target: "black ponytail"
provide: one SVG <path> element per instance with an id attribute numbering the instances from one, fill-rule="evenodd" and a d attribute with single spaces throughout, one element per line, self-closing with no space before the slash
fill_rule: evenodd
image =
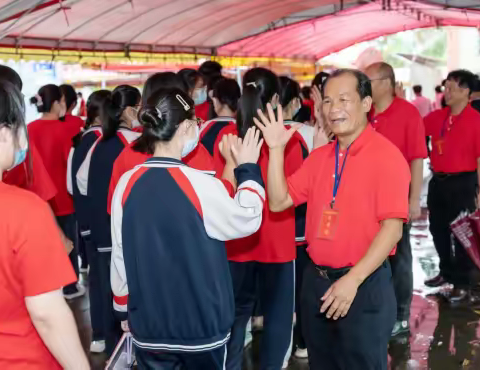
<path id="1" fill-rule="evenodd" d="M 110 98 L 105 101 L 102 117 L 102 140 L 106 141 L 114 136 L 118 130 L 122 121 L 122 114 L 127 107 L 134 107 L 139 104 L 141 97 L 139 90 L 137 88 L 127 85 L 120 85 L 113 90 Z"/>
<path id="2" fill-rule="evenodd" d="M 146 105 L 142 107 L 139 113 L 139 119 L 143 127 L 143 131 L 141 137 L 136 140 L 132 150 L 143 153 L 153 155 L 157 142 L 167 142 L 171 140 L 175 134 L 180 124 L 187 119 L 193 119 L 195 115 L 194 108 L 194 102 L 183 89 L 173 88 L 169 89 L 161 89 L 154 93 L 148 100 Z"/>
<path id="3" fill-rule="evenodd" d="M 40 88 L 40 89 L 36 95 L 30 99 L 30 103 L 36 106 L 39 113 L 49 113 L 53 106 L 56 101 L 60 103 L 62 96 L 61 89 L 56 85 L 52 84 L 48 84 Z"/>
<path id="4" fill-rule="evenodd" d="M 111 97 L 111 92 L 107 90 L 99 90 L 92 93 L 89 97 L 86 104 L 87 116 L 85 126 L 86 130 L 93 124 L 97 117 L 101 117 L 103 109 L 107 100 Z"/>
<path id="5" fill-rule="evenodd" d="M 281 86 L 281 91 L 280 104 L 284 107 L 288 106 L 292 100 L 296 98 L 300 99 L 301 90 L 300 86 L 297 82 L 290 78 L 286 76 L 282 76 L 279 78 Z"/>
<path id="6" fill-rule="evenodd" d="M 254 126 L 253 118 L 258 116 L 257 110 L 259 109 L 265 112 L 267 104 L 269 103 L 276 94 L 279 95 L 281 90 L 279 80 L 276 74 L 267 69 L 258 67 L 251 69 L 245 73 L 243 81 L 243 93 L 238 103 L 237 118 L 237 129 L 240 137 L 243 138 L 250 127 Z"/>

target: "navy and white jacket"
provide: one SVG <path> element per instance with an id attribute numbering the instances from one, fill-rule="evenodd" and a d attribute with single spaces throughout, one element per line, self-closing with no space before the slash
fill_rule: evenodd
<path id="1" fill-rule="evenodd" d="M 112 246 L 110 228 L 110 216 L 107 210 L 109 183 L 110 184 L 114 162 L 123 150 L 128 145 L 138 138 L 140 134 L 126 128 L 120 128 L 113 137 L 105 141 L 101 137 L 92 145 L 76 175 L 77 185 L 80 193 L 88 198 L 88 216 L 90 221 L 91 239 L 99 252 L 110 252 Z"/>
<path id="2" fill-rule="evenodd" d="M 295 240 L 297 246 L 301 246 L 306 244 L 305 230 L 306 228 L 306 222 L 307 204 L 305 203 L 295 208 Z M 302 151 L 303 160 L 306 159 L 313 148 L 314 128 L 311 126 L 304 124 L 302 124 L 300 128 L 296 134 L 299 137 Z M 290 120 L 285 120 L 283 124 L 290 126 L 298 123 Z"/>
<path id="3" fill-rule="evenodd" d="M 261 225 L 265 194 L 260 168 L 255 164 L 243 164 L 234 171 L 239 186 L 233 199 L 223 183 L 210 174 L 190 168 L 178 160 L 154 157 L 124 174 L 117 185 L 113 198 L 111 226 L 113 246 L 111 262 L 111 284 L 114 296 L 114 310 L 126 319 L 127 307 L 129 325 L 135 345 L 143 349 L 178 352 L 194 352 L 209 351 L 224 345 L 229 339 L 235 311 L 232 285 L 224 241 L 246 237 L 256 232 Z"/>
<path id="4" fill-rule="evenodd" d="M 230 125 L 235 124 L 236 121 L 235 118 L 229 117 L 218 117 L 204 123 L 200 130 L 200 141 L 202 145 L 206 148 L 213 158 L 215 147 L 218 141 L 219 135 L 222 129 Z"/>
<path id="5" fill-rule="evenodd" d="M 76 176 L 90 149 L 101 135 L 102 131 L 100 126 L 93 126 L 84 132 L 78 145 L 72 148 L 69 154 L 67 172 L 67 188 L 70 194 L 72 194 L 75 207 L 76 218 L 80 228 L 81 235 L 86 236 L 90 235 L 90 226 L 88 208 L 88 198 L 80 193 L 76 180 Z"/>

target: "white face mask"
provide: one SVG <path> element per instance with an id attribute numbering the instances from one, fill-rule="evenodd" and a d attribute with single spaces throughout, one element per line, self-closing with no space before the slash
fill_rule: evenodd
<path id="1" fill-rule="evenodd" d="M 132 129 L 137 127 L 141 126 L 141 124 L 137 118 L 138 116 L 138 110 L 134 108 L 132 108 L 132 109 L 134 113 L 133 118 L 130 118 L 131 122 L 131 127 Z"/>
<path id="2" fill-rule="evenodd" d="M 207 99 L 207 88 L 206 86 L 202 88 L 198 88 L 194 89 L 192 96 L 192 98 L 194 101 L 195 105 L 199 105 L 204 103 Z"/>
<path id="3" fill-rule="evenodd" d="M 199 129 L 198 125 L 195 121 L 194 123 L 195 131 L 195 137 L 191 139 L 188 140 L 184 145 L 182 150 L 181 157 L 183 158 L 187 156 L 197 147 L 199 140 Z"/>

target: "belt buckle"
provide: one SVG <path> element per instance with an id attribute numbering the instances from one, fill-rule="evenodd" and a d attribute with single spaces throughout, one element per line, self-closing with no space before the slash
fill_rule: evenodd
<path id="1" fill-rule="evenodd" d="M 319 268 L 318 266 L 317 269 L 317 270 L 320 276 L 325 279 L 328 280 L 329 280 L 329 279 L 328 275 L 327 270 Z"/>

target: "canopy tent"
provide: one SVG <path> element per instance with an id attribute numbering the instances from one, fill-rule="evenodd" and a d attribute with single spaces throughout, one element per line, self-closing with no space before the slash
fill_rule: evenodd
<path id="1" fill-rule="evenodd" d="M 65 50 L 80 53 L 121 53 L 127 57 L 136 53 L 149 54 L 166 53 L 235 56 L 295 57 L 311 60 L 346 47 L 357 42 L 408 29 L 448 25 L 465 26 L 480 26 L 479 0 L 441 0 L 419 1 L 389 0 L 362 1 L 336 0 L 93 0 L 0 0 L 0 46 L 22 54 L 27 49 L 40 49 L 59 54 Z"/>

